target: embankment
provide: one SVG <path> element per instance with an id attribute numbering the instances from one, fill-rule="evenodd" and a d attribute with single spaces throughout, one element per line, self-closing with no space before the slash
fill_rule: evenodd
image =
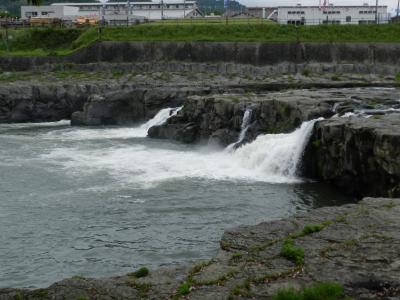
<path id="1" fill-rule="evenodd" d="M 304 69 L 304 65 L 310 65 L 313 71 L 342 72 L 387 74 L 394 74 L 399 71 L 400 61 L 400 45 L 396 43 L 376 43 L 372 44 L 364 43 L 300 43 L 217 42 L 121 42 L 101 41 L 81 49 L 70 55 L 64 56 L 30 57 L 0 57 L 0 69 L 4 71 L 20 71 L 44 69 L 52 69 L 56 64 L 58 68 L 75 64 L 81 65 L 107 63 L 119 64 L 123 63 L 164 62 L 187 62 L 212 64 L 223 63 L 225 71 L 238 69 L 231 64 L 240 65 L 247 65 L 251 68 L 256 67 L 276 72 L 300 72 Z"/>

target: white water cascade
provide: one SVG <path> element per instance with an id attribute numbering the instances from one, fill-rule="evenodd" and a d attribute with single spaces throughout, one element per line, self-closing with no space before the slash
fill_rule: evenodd
<path id="1" fill-rule="evenodd" d="M 226 151 L 230 152 L 234 150 L 236 147 L 237 145 L 238 147 L 243 140 L 244 140 L 245 136 L 250 124 L 252 114 L 252 110 L 249 108 L 247 108 L 243 116 L 241 127 L 241 129 L 238 140 L 235 142 L 227 146 Z"/>
<path id="2" fill-rule="evenodd" d="M 296 172 L 304 150 L 310 137 L 315 120 L 305 122 L 297 129 L 291 133 L 259 135 L 257 139 L 230 152 L 211 149 L 199 146 L 188 149 L 182 148 L 177 144 L 164 142 L 159 145 L 156 140 L 149 144 L 145 141 L 136 141 L 131 137 L 137 137 L 141 138 L 147 134 L 147 129 L 153 124 L 162 124 L 170 117 L 169 112 L 176 113 L 178 109 L 165 109 L 147 123 L 137 128 L 94 129 L 72 128 L 74 135 L 70 137 L 71 131 L 55 130 L 51 138 L 57 140 L 82 140 L 73 147 L 56 147 L 49 152 L 41 155 L 40 160 L 57 164 L 70 171 L 65 173 L 75 176 L 78 171 L 80 176 L 92 177 L 97 172 L 105 172 L 115 179 L 113 183 L 135 187 L 153 187 L 162 182 L 172 180 L 182 180 L 198 178 L 209 180 L 254 181 L 273 183 L 286 183 L 301 182 Z M 131 138 L 130 143 L 116 141 L 111 147 L 93 147 L 91 140 L 95 139 L 99 140 L 116 139 L 114 138 Z M 105 134 L 104 130 L 114 130 Z"/>
<path id="3" fill-rule="evenodd" d="M 297 169 L 303 153 L 312 132 L 314 124 L 317 120 L 312 120 L 303 123 L 298 129 L 291 133 L 283 134 L 269 134 L 258 136 L 256 140 L 239 148 L 233 153 L 233 157 L 242 164 L 246 164 L 248 168 L 252 169 L 256 172 L 262 173 L 266 175 L 277 177 L 295 178 Z"/>
<path id="4" fill-rule="evenodd" d="M 166 108 L 162 109 L 151 119 L 147 122 L 140 126 L 140 128 L 145 130 L 145 135 L 147 135 L 147 130 L 153 126 L 157 126 L 162 125 L 171 117 L 174 116 L 181 110 L 183 106 L 180 107 L 172 108 Z"/>

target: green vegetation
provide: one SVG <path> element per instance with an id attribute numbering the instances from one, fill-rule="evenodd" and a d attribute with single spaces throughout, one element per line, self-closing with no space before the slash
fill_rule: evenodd
<path id="1" fill-rule="evenodd" d="M 396 74 L 395 77 L 395 81 L 396 81 L 400 83 L 400 72 Z"/>
<path id="2" fill-rule="evenodd" d="M 57 55 L 67 55 L 98 40 L 115 41 L 223 41 L 246 42 L 294 42 L 298 41 L 305 42 L 400 42 L 400 24 L 364 25 L 326 25 L 297 27 L 289 25 L 279 25 L 267 22 L 262 24 L 259 19 L 229 20 L 227 25 L 224 19 L 215 19 L 207 21 L 200 20 L 181 20 L 178 24 L 174 21 L 155 22 L 129 27 L 107 27 L 102 29 L 101 34 L 97 27 L 77 29 L 56 29 L 52 28 L 20 29 L 8 30 L 8 43 L 4 29 L 1 32 L 0 55 L 17 55 L 34 56 Z M 309 72 L 305 69 L 304 73 L 305 77 Z M 340 80 L 338 76 L 332 80 Z"/>
<path id="3" fill-rule="evenodd" d="M 302 233 L 303 236 L 306 235 L 321 231 L 325 226 L 322 224 L 313 224 L 311 225 L 307 225 L 303 228 Z"/>
<path id="4" fill-rule="evenodd" d="M 332 283 L 327 282 L 323 283 L 318 283 L 311 286 L 307 287 L 300 291 L 296 291 L 295 289 L 291 288 L 279 290 L 273 298 L 275 300 L 331 300 L 350 299 L 345 297 L 344 290 L 342 286 L 337 283 Z"/>
<path id="5" fill-rule="evenodd" d="M 192 282 L 188 280 L 188 281 L 183 282 L 177 289 L 177 295 L 180 296 L 184 296 L 190 293 L 190 290 L 192 286 Z"/>
<path id="6" fill-rule="evenodd" d="M 143 283 L 136 280 L 131 279 L 126 281 L 127 285 L 128 285 L 136 289 L 138 292 L 141 298 L 147 298 L 147 295 L 150 290 L 151 286 L 151 284 L 149 283 Z"/>
<path id="7" fill-rule="evenodd" d="M 305 69 L 302 73 L 303 76 L 309 77 L 311 73 L 311 71 L 307 69 Z"/>
<path id="8" fill-rule="evenodd" d="M 299 266 L 304 264 L 304 251 L 302 248 L 295 246 L 293 239 L 289 238 L 284 241 L 284 242 L 281 249 L 280 255 L 295 263 L 295 264 Z"/>
<path id="9" fill-rule="evenodd" d="M 142 267 L 136 271 L 132 273 L 129 273 L 128 276 L 132 276 L 138 278 L 145 277 L 149 275 L 149 271 L 148 268 L 144 267 Z"/>

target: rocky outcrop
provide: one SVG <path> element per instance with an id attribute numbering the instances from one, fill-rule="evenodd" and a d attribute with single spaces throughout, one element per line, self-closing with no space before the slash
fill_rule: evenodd
<path id="1" fill-rule="evenodd" d="M 328 118 L 335 114 L 372 109 L 376 107 L 377 99 L 382 99 L 382 110 L 398 105 L 396 90 L 386 89 L 360 89 L 350 88 L 348 89 L 291 90 L 280 92 L 272 92 L 264 94 L 253 94 L 249 93 L 216 95 L 201 97 L 191 97 L 184 102 L 184 108 L 175 116 L 171 118 L 163 125 L 152 127 L 149 131 L 149 136 L 155 138 L 163 138 L 172 139 L 189 143 L 203 141 L 220 144 L 225 146 L 237 140 L 241 127 L 245 109 L 251 109 L 251 116 L 244 142 L 252 141 L 258 134 L 273 133 L 283 133 L 292 131 L 305 121 L 321 117 Z"/>
<path id="2" fill-rule="evenodd" d="M 379 195 L 392 197 L 400 195 L 400 113 L 387 113 L 394 110 L 390 110 L 385 114 L 381 113 L 368 117 L 361 117 L 337 118 L 320 122 L 315 125 L 315 129 L 305 153 L 303 164 L 305 176 L 331 182 L 349 194 L 375 196 Z M 382 110 L 374 110 L 378 112 Z"/>
<path id="3" fill-rule="evenodd" d="M 353 204 L 337 207 L 325 207 L 287 219 L 261 223 L 254 226 L 241 226 L 226 231 L 221 240 L 221 248 L 217 256 L 210 261 L 202 262 L 186 267 L 173 267 L 147 272 L 136 273 L 110 278 L 95 279 L 75 276 L 56 283 L 47 288 L 35 290 L 0 289 L 0 300 L 19 299 L 35 300 L 40 299 L 163 299 L 179 298 L 198 299 L 272 299 L 279 289 L 291 288 L 298 290 L 317 282 L 334 282 L 343 286 L 346 295 L 355 299 L 397 299 L 400 293 L 400 262 L 398 254 L 400 250 L 400 199 L 382 199 L 366 198 L 358 204 Z"/>
<path id="4" fill-rule="evenodd" d="M 253 140 L 258 134 L 265 133 L 282 133 L 292 131 L 304 121 L 320 117 L 327 117 L 332 115 L 331 105 L 327 102 L 303 97 L 298 97 L 296 101 L 292 101 L 291 97 L 285 97 L 286 93 L 281 94 L 279 99 L 274 98 L 279 94 L 273 93 L 265 95 L 238 94 L 226 95 L 218 95 L 202 97 L 192 97 L 185 101 L 183 109 L 175 116 L 169 119 L 165 124 L 150 128 L 149 133 L 149 137 L 156 138 L 166 138 L 191 143 L 205 140 L 209 143 L 216 143 L 225 146 L 235 141 L 238 137 L 243 119 L 244 111 L 248 108 L 251 112 L 251 116 L 249 122 L 249 128 L 244 142 Z"/>
<path id="5" fill-rule="evenodd" d="M 7 85 L 0 86 L 0 123 L 9 122 L 34 122 L 55 121 L 63 119 L 69 119 L 74 111 L 80 110 L 90 94 L 100 92 L 100 88 L 96 85 L 84 84 L 53 84 L 49 83 L 41 84 L 15 84 L 11 83 Z"/>
<path id="6" fill-rule="evenodd" d="M 108 92 L 101 95 L 94 95 L 90 96 L 84 106 L 82 111 L 75 112 L 72 116 L 71 125 L 128 125 L 140 122 L 153 117 L 160 109 L 167 107 L 176 107 L 181 105 L 188 96 L 195 94 L 202 94 L 210 92 L 208 88 L 172 87 L 165 86 L 151 88 L 147 87 L 130 87 L 121 90 Z"/>

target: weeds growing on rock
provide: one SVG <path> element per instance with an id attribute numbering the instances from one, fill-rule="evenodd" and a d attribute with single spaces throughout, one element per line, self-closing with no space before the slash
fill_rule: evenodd
<path id="1" fill-rule="evenodd" d="M 400 72 L 396 74 L 395 77 L 395 81 L 399 83 L 400 83 Z"/>
<path id="2" fill-rule="evenodd" d="M 311 73 L 310 70 L 306 69 L 302 72 L 302 75 L 304 75 L 302 76 L 309 77 Z"/>
<path id="3" fill-rule="evenodd" d="M 273 298 L 275 300 L 333 300 L 350 299 L 345 297 L 344 289 L 341 285 L 337 283 L 332 283 L 326 282 L 324 283 L 318 283 L 298 291 L 292 288 L 285 289 L 279 290 Z"/>
<path id="4" fill-rule="evenodd" d="M 300 265 L 304 264 L 304 251 L 302 248 L 295 246 L 293 239 L 289 238 L 284 241 L 284 242 L 281 249 L 280 255 L 295 263 L 296 265 Z"/>
<path id="5" fill-rule="evenodd" d="M 151 284 L 149 283 L 144 283 L 136 281 L 131 279 L 126 282 L 127 284 L 128 285 L 136 289 L 141 297 L 144 298 L 146 298 L 149 291 L 151 287 Z"/>
<path id="6" fill-rule="evenodd" d="M 177 295 L 182 296 L 184 296 L 190 293 L 190 290 L 192 286 L 192 282 L 188 280 L 188 281 L 183 282 L 177 289 Z"/>
<path id="7" fill-rule="evenodd" d="M 303 229 L 302 232 L 301 232 L 303 236 L 306 235 L 314 233 L 321 231 L 324 227 L 324 225 L 322 224 L 314 224 L 310 225 L 306 225 Z"/>
<path id="8" fill-rule="evenodd" d="M 134 272 L 128 274 L 128 276 L 132 276 L 138 278 L 145 277 L 149 275 L 149 271 L 148 268 L 144 267 L 141 267 L 141 268 Z"/>

